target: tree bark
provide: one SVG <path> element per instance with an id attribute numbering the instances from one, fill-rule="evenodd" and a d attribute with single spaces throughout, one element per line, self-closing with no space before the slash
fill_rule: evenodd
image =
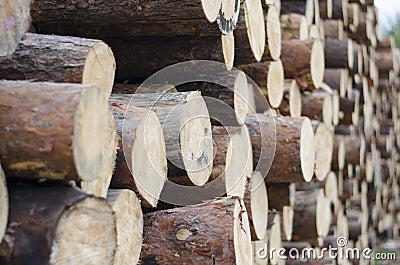
<path id="1" fill-rule="evenodd" d="M 324 83 L 325 83 L 332 89 L 338 91 L 341 97 L 345 97 L 346 93 L 347 93 L 348 81 L 348 73 L 347 69 L 342 69 L 326 68 L 324 74 Z"/>
<path id="2" fill-rule="evenodd" d="M 218 25 L 226 31 L 235 27 L 234 17 L 237 16 L 239 5 L 237 0 L 220 1 L 197 0 L 189 4 L 181 1 L 163 1 L 157 2 L 146 0 L 136 2 L 119 0 L 112 3 L 94 2 L 89 3 L 79 0 L 68 3 L 60 3 L 54 0 L 35 0 L 31 6 L 33 21 L 39 33 L 49 33 L 61 35 L 70 35 L 105 39 L 125 36 L 129 37 L 140 36 L 164 36 L 187 35 L 219 35 L 220 31 L 217 25 L 207 22 L 214 22 L 218 17 Z"/>
<path id="3" fill-rule="evenodd" d="M 7 188 L 6 179 L 2 168 L 0 164 L 0 242 L 2 241 L 5 234 L 8 221 L 9 209 L 8 192 Z"/>
<path id="4" fill-rule="evenodd" d="M 165 150 L 164 136 L 160 122 L 155 113 L 146 109 L 134 107 L 129 105 L 129 99 L 115 95 L 111 95 L 109 102 L 114 116 L 116 129 L 118 136 L 118 143 L 116 164 L 113 176 L 111 182 L 111 187 L 117 189 L 129 189 L 135 192 L 145 207 L 156 207 L 158 200 L 167 177 L 167 162 Z"/>
<path id="5" fill-rule="evenodd" d="M 305 117 L 294 118 L 286 117 L 278 117 L 274 118 L 260 114 L 247 116 L 246 124 L 249 129 L 253 150 L 253 159 L 254 169 L 259 171 L 263 174 L 268 174 L 266 178 L 266 182 L 295 182 L 310 181 L 314 172 L 314 154 L 315 150 L 314 141 L 314 133 L 309 119 Z"/>
<path id="6" fill-rule="evenodd" d="M 324 21 L 327 19 L 331 18 L 333 14 L 333 0 L 319 0 L 319 6 L 320 16 Z"/>
<path id="7" fill-rule="evenodd" d="M 113 264 L 117 238 L 115 221 L 112 209 L 104 200 L 90 196 L 73 188 L 65 186 L 53 186 L 41 183 L 34 186 L 25 184 L 13 184 L 9 183 L 10 206 L 9 225 L 5 239 L 0 246 L 0 263 L 5 264 L 60 264 L 67 263 L 90 264 Z"/>
<path id="8" fill-rule="evenodd" d="M 29 28 L 31 23 L 30 14 L 30 0 L 1 0 L 0 5 L 2 9 L 0 13 L 0 56 L 8 57 L 14 52 L 18 45 L 20 41 Z"/>
<path id="9" fill-rule="evenodd" d="M 294 204 L 295 198 L 295 186 L 292 182 L 292 184 L 288 183 L 269 183 L 267 184 L 268 196 L 268 204 L 270 209 L 274 209 L 280 212 L 282 212 L 284 207 L 287 206 L 291 206 Z"/>
<path id="10" fill-rule="evenodd" d="M 207 182 L 213 167 L 212 159 L 213 149 L 211 138 L 211 125 L 207 108 L 204 100 L 198 91 L 191 92 L 138 94 L 122 94 L 118 96 L 122 98 L 132 106 L 146 108 L 155 112 L 162 126 L 165 141 L 167 160 L 168 158 L 168 179 L 180 183 L 184 185 L 188 184 L 202 186 Z"/>
<path id="11" fill-rule="evenodd" d="M 302 115 L 310 118 L 311 119 L 320 121 L 324 123 L 328 127 L 332 125 L 333 117 L 333 104 L 331 95 L 325 91 L 321 90 L 317 90 L 307 93 L 303 93 L 302 98 L 301 96 L 302 104 L 301 102 L 302 108 Z"/>
<path id="12" fill-rule="evenodd" d="M 139 260 L 143 239 L 143 217 L 140 202 L 135 193 L 129 190 L 109 190 L 107 196 L 107 200 L 115 214 L 116 224 L 117 246 L 114 259 L 114 264 L 137 264 Z"/>
<path id="13" fill-rule="evenodd" d="M 326 68 L 344 68 L 351 69 L 353 66 L 354 59 L 352 41 L 348 39 L 344 40 L 335 39 L 325 40 L 325 48 L 324 52 L 325 56 L 325 62 Z"/>
<path id="14" fill-rule="evenodd" d="M 281 32 L 282 36 L 282 40 L 293 40 L 291 39 L 306 40 L 308 37 L 308 26 L 306 18 L 304 15 L 302 15 L 294 13 L 290 13 L 288 14 L 284 14 L 280 16 Z"/>
<path id="15" fill-rule="evenodd" d="M 62 180 L 84 180 L 91 181 L 112 173 L 113 164 L 115 159 L 115 152 L 110 149 L 116 141 L 113 117 L 109 110 L 104 91 L 95 86 L 74 84 L 34 83 L 23 81 L 1 81 L 0 86 L 0 139 L 4 140 L 0 148 L 0 159 L 6 174 L 10 178 L 28 178 Z"/>
<path id="16" fill-rule="evenodd" d="M 295 78 L 302 90 L 312 90 L 319 87 L 322 84 L 324 72 L 324 59 L 322 43 L 317 40 L 308 40 L 302 41 L 298 40 L 282 41 L 282 51 L 281 58 L 284 68 L 285 74 L 285 78 Z"/>
<path id="17" fill-rule="evenodd" d="M 11 80 L 24 80 L 47 81 L 61 83 L 78 83 L 96 85 L 103 89 L 107 98 L 111 94 L 116 66 L 113 54 L 109 47 L 103 42 L 99 40 L 94 40 L 71 37 L 65 37 L 50 35 L 43 35 L 27 33 L 24 37 L 13 55 L 7 58 L 0 58 L 0 77 Z"/>
<path id="18" fill-rule="evenodd" d="M 342 40 L 344 37 L 343 21 L 342 20 L 328 19 L 326 20 L 324 20 L 324 33 L 325 39 L 338 39 Z"/>
<path id="19" fill-rule="evenodd" d="M 180 264 L 187 265 L 196 263 L 203 264 L 213 263 L 218 264 L 248 264 L 252 262 L 250 230 L 246 209 L 241 199 L 237 198 L 225 198 L 197 205 L 178 208 L 151 213 L 144 216 L 144 238 L 143 247 L 141 255 L 141 264 Z"/>

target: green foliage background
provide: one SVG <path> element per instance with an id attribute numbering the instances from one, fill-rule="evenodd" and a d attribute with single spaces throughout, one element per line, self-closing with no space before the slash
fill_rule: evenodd
<path id="1" fill-rule="evenodd" d="M 396 45 L 399 49 L 400 47 L 400 15 L 397 15 L 395 19 L 391 21 L 389 31 L 388 30 L 389 35 L 390 35 L 394 36 L 396 43 Z"/>

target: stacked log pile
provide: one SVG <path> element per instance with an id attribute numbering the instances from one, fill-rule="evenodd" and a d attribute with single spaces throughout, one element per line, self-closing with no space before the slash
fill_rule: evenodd
<path id="1" fill-rule="evenodd" d="M 367 260 L 323 259 L 296 260 L 292 258 L 285 260 L 268 250 L 281 248 L 288 253 L 293 249 L 337 247 L 337 237 L 345 237 L 349 247 L 374 248 L 377 238 L 398 238 L 400 230 L 400 99 L 400 53 L 391 37 L 382 38 L 377 29 L 378 13 L 372 1 L 322 0 L 270 0 L 121 1 L 83 1 L 63 2 L 52 0 L 0 0 L 0 264 L 286 264 L 369 264 Z M 214 60 L 218 65 L 195 68 L 196 78 L 190 82 L 148 81 L 155 72 L 164 68 L 177 69 L 172 74 L 177 77 L 188 72 L 188 60 Z M 180 62 L 176 68 L 166 67 Z"/>

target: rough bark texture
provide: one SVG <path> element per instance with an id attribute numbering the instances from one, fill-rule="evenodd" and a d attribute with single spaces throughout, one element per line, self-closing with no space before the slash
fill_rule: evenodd
<path id="1" fill-rule="evenodd" d="M 349 60 L 349 56 L 353 56 L 353 54 L 349 55 L 349 45 L 352 45 L 352 42 L 347 39 L 346 40 L 332 39 L 330 40 L 326 40 L 325 43 L 325 51 L 324 49 L 325 57 L 325 62 L 326 68 L 352 68 L 353 64 L 349 65 L 350 61 Z M 351 53 L 352 52 L 352 48 L 350 48 Z"/>
<path id="2" fill-rule="evenodd" d="M 268 172 L 266 179 L 267 182 L 296 182 L 309 181 L 314 171 L 314 151 L 312 127 L 308 119 L 303 117 L 298 118 L 282 117 L 273 118 L 265 115 L 258 114 L 248 116 L 246 123 L 249 129 L 253 150 L 253 159 L 254 169 L 264 173 Z"/>
<path id="3" fill-rule="evenodd" d="M 324 20 L 324 31 L 325 39 L 343 39 L 343 22 L 340 20 L 330 19 L 328 20 Z"/>
<path id="4" fill-rule="evenodd" d="M 294 184 L 286 183 L 269 183 L 267 184 L 268 196 L 268 204 L 270 209 L 274 209 L 282 213 L 283 207 L 288 206 L 292 206 L 295 200 L 295 186 Z"/>
<path id="5" fill-rule="evenodd" d="M 21 39 L 29 28 L 31 22 L 30 15 L 30 0 L 1 0 L 0 3 L 1 8 L 0 15 L 0 56 L 10 56 L 15 50 L 19 43 Z"/>
<path id="6" fill-rule="evenodd" d="M 100 39 L 127 36 L 163 36 L 186 35 L 220 35 L 217 25 L 209 23 L 204 12 L 202 2 L 208 2 L 197 0 L 190 3 L 179 1 L 166 1 L 166 0 L 155 2 L 150 0 L 146 0 L 138 2 L 119 0 L 112 3 L 98 1 L 90 2 L 80 0 L 76 0 L 67 3 L 54 0 L 35 0 L 31 6 L 33 22 L 39 32 L 44 33 L 49 33 L 61 35 L 72 35 L 76 36 L 102 38 Z M 220 20 L 226 24 L 230 22 L 230 27 L 234 26 L 231 21 L 225 21 L 224 14 L 220 14 Z M 213 21 L 217 16 L 214 14 L 208 18 Z M 221 5 L 221 1 L 215 1 L 215 6 Z"/>
<path id="7" fill-rule="evenodd" d="M 45 83 L 34 83 L 23 81 L 1 81 L 0 86 L 0 139 L 4 139 L 0 147 L 0 160 L 7 176 L 11 178 L 44 178 L 58 180 L 94 180 L 111 170 L 115 159 L 115 152 L 110 152 L 110 147 L 115 141 L 115 133 L 112 116 L 109 110 L 104 94 L 100 88 L 88 85 Z"/>
<path id="8" fill-rule="evenodd" d="M 290 40 L 295 39 L 304 40 L 308 38 L 308 28 L 307 21 L 304 15 L 297 14 L 293 13 L 289 13 L 291 14 L 285 14 L 281 15 L 280 20 L 281 28 L 282 40 Z"/>
<path id="9" fill-rule="evenodd" d="M 114 215 L 111 208 L 104 200 L 90 196 L 71 187 L 63 186 L 52 186 L 41 183 L 35 186 L 24 184 L 9 184 L 10 194 L 10 206 L 9 225 L 6 236 L 0 246 L 0 264 L 60 264 L 64 263 L 91 264 L 113 264 L 116 242 L 116 232 Z"/>
<path id="10" fill-rule="evenodd" d="M 332 96 L 328 93 L 322 90 L 317 90 L 309 93 L 304 93 L 301 98 L 302 102 L 302 110 L 301 114 L 311 119 L 320 121 L 329 126 L 332 124 L 333 110 L 332 100 Z"/>
<path id="11" fill-rule="evenodd" d="M 309 25 L 311 25 L 313 21 L 314 17 L 314 9 L 313 0 L 300 0 L 302 1 L 294 0 L 283 0 L 285 1 L 281 1 L 281 14 L 287 14 L 294 13 L 299 14 L 305 16 Z"/>
<path id="12" fill-rule="evenodd" d="M 144 238 L 143 247 L 141 255 L 141 264 L 206 264 L 248 264 L 252 262 L 250 232 L 247 214 L 242 200 L 237 198 L 226 198 L 207 203 L 151 213 L 144 216 Z"/>
<path id="13" fill-rule="evenodd" d="M 116 163 L 115 168 L 111 182 L 111 187 L 117 189 L 129 189 L 135 192 L 141 200 L 142 204 L 147 207 L 156 207 L 160 194 L 167 176 L 167 161 L 165 151 L 164 137 L 161 126 L 158 119 L 153 112 L 146 109 L 129 106 L 129 102 L 127 98 L 121 98 L 116 95 L 111 95 L 109 102 L 114 116 L 116 129 L 118 136 L 118 143 Z"/>
<path id="14" fill-rule="evenodd" d="M 65 37 L 50 35 L 43 35 L 27 33 L 22 40 L 16 51 L 11 57 L 5 58 L 0 58 L 0 76 L 5 79 L 14 80 L 24 80 L 47 81 L 61 83 L 79 83 L 96 85 L 103 89 L 107 98 L 111 93 L 114 80 L 115 68 L 115 63 L 113 55 L 109 47 L 103 41 L 70 37 Z"/>

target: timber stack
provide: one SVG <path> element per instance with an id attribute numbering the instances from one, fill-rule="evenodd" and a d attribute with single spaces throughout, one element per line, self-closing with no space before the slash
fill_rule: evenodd
<path id="1" fill-rule="evenodd" d="M 400 53 L 391 37 L 381 37 L 378 27 L 378 13 L 373 0 L 275 0 L 113 1 L 109 4 L 102 1 L 0 0 L 0 264 L 7 264 L 256 264 L 371 264 L 369 260 L 344 257 L 300 260 L 288 254 L 309 248 L 340 247 L 338 237 L 345 237 L 347 247 L 374 249 L 380 240 L 400 237 Z M 285 260 L 271 249 L 281 249 L 289 258 Z"/>

